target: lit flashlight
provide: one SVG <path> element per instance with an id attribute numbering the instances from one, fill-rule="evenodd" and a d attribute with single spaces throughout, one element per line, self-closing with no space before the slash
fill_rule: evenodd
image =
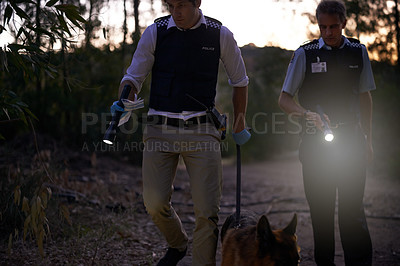
<path id="1" fill-rule="evenodd" d="M 321 106 L 319 105 L 316 106 L 317 112 L 319 114 L 324 125 L 324 137 L 326 141 L 331 142 L 334 138 L 334 136 L 332 130 L 331 130 L 327 121 L 325 118 L 323 110 Z"/>
<path id="2" fill-rule="evenodd" d="M 112 119 L 107 129 L 103 138 L 103 142 L 109 145 L 113 145 L 114 142 L 116 137 L 119 121 L 123 112 L 119 111 L 115 111 L 115 112 L 112 117 Z M 131 90 L 131 86 L 129 85 L 125 85 L 122 92 L 118 103 L 117 103 L 120 107 L 124 108 L 124 105 L 122 101 L 123 99 L 127 99 L 129 95 Z"/>

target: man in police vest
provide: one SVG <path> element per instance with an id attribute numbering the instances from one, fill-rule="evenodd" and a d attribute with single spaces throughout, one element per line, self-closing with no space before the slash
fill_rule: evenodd
<path id="1" fill-rule="evenodd" d="M 196 221 L 193 236 L 192 254 L 193 258 L 192 265 L 214 265 L 218 238 L 218 216 L 222 186 L 222 174 L 220 145 L 221 135 L 206 112 L 206 107 L 212 108 L 215 104 L 217 77 L 220 59 L 224 65 L 230 84 L 233 88 L 233 107 L 234 111 L 233 136 L 236 143 L 241 145 L 249 140 L 250 134 L 245 128 L 245 115 L 247 104 L 247 91 L 248 79 L 241 53 L 231 32 L 218 21 L 203 15 L 200 9 L 201 0 L 164 0 L 168 6 L 171 16 L 159 18 L 145 30 L 134 54 L 132 62 L 120 84 L 120 92 L 125 85 L 131 85 L 134 89 L 129 99 L 134 99 L 140 91 L 143 82 L 147 75 L 152 71 L 152 79 L 147 124 L 144 132 L 143 171 L 143 193 L 144 203 L 155 224 L 166 238 L 169 248 L 165 256 L 159 261 L 158 265 L 174 265 L 186 255 L 188 238 L 179 218 L 170 202 L 174 180 L 179 158 L 183 158 L 190 177 L 190 183 Z"/>
<path id="2" fill-rule="evenodd" d="M 338 195 L 338 214 L 340 234 L 346 265 L 371 265 L 372 257 L 372 246 L 364 212 L 363 200 L 366 176 L 366 165 L 372 161 L 372 137 L 371 133 L 372 113 L 372 100 L 370 92 L 376 88 L 366 48 L 354 39 L 343 37 L 342 32 L 346 25 L 346 11 L 343 2 L 336 0 L 322 0 L 317 7 L 316 14 L 321 37 L 300 47 L 296 50 L 290 63 L 279 100 L 279 105 L 286 113 L 303 118 L 304 125 L 299 155 L 302 164 L 303 178 L 306 197 L 310 208 L 314 238 L 314 254 L 317 265 L 334 265 L 335 246 L 334 229 L 336 195 Z M 323 124 L 317 110 L 318 105 L 324 110 L 323 118 L 330 124 L 334 137 L 333 141 L 327 142 L 323 136 Z M 298 103 L 293 99 L 298 92 Z"/>

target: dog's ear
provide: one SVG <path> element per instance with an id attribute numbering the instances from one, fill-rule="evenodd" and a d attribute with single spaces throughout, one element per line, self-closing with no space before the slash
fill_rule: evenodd
<path id="1" fill-rule="evenodd" d="M 266 256 L 268 250 L 274 245 L 276 240 L 274 235 L 272 231 L 268 220 L 266 216 L 264 214 L 259 220 L 257 224 L 256 231 L 257 231 L 256 236 L 257 239 L 259 243 L 258 257 L 262 258 Z"/>
<path id="2" fill-rule="evenodd" d="M 295 235 L 297 224 L 297 214 L 295 213 L 291 221 L 283 230 L 283 232 L 284 232 L 290 235 Z"/>

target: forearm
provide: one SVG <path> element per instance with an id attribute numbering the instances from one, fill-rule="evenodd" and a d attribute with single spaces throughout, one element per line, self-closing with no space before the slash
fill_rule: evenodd
<path id="1" fill-rule="evenodd" d="M 360 110 L 361 122 L 361 126 L 367 138 L 368 142 L 372 142 L 372 111 L 373 107 L 372 98 L 370 92 L 368 92 L 360 94 Z"/>
<path id="2" fill-rule="evenodd" d="M 298 117 L 303 118 L 308 121 L 314 123 L 316 127 L 322 131 L 323 129 L 323 123 L 319 114 L 314 111 L 316 110 L 310 110 L 310 111 L 306 109 L 297 103 L 294 99 L 294 97 L 287 93 L 283 92 L 282 92 L 279 98 L 278 103 L 281 109 L 285 112 L 290 116 Z M 329 120 L 329 117 L 325 114 L 325 118 L 330 124 Z"/>
<path id="3" fill-rule="evenodd" d="M 293 115 L 297 117 L 302 117 L 307 110 L 294 101 L 294 97 L 289 94 L 285 92 L 281 92 L 278 102 L 279 105 L 282 110 L 286 113 L 290 115 Z"/>
<path id="4" fill-rule="evenodd" d="M 244 87 L 234 87 L 233 90 L 233 98 L 232 96 L 234 115 L 233 130 L 234 134 L 240 132 L 245 129 L 245 118 L 247 106 L 248 98 L 248 87 L 246 86 Z"/>

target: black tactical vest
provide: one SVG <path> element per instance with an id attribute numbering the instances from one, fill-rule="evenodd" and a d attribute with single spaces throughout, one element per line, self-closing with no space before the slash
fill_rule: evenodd
<path id="1" fill-rule="evenodd" d="M 157 39 L 155 53 L 155 60 L 152 72 L 152 80 L 149 106 L 157 110 L 173 112 L 192 111 L 197 111 L 206 110 L 203 106 L 186 95 L 190 95 L 208 107 L 214 106 L 216 93 L 216 88 L 220 54 L 220 34 L 221 24 L 219 21 L 206 17 L 207 24 L 192 30 L 181 30 L 175 27 L 167 28 L 170 16 L 166 16 L 155 20 L 157 27 Z"/>
<path id="2" fill-rule="evenodd" d="M 361 45 L 358 40 L 349 38 L 350 44 L 346 44 L 342 49 L 327 50 L 318 48 L 318 39 L 302 46 L 305 51 L 306 59 L 306 71 L 304 80 L 302 86 L 299 90 L 299 102 L 305 109 L 315 110 L 317 104 L 321 105 L 324 111 L 330 118 L 331 122 L 341 123 L 354 122 L 358 121 L 359 117 L 359 88 L 361 72 L 363 68 L 362 51 Z"/>

